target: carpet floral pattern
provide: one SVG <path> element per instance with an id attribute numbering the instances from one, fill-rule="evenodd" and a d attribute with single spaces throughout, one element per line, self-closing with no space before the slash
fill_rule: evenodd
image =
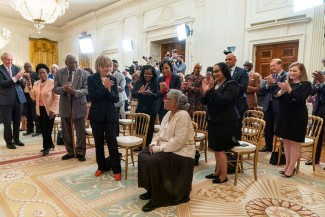
<path id="1" fill-rule="evenodd" d="M 97 169 L 94 148 L 88 148 L 85 162 L 80 162 L 76 159 L 62 161 L 61 156 L 66 153 L 63 146 L 56 147 L 49 156 L 43 157 L 39 151 L 41 147 L 41 137 L 21 137 L 26 145 L 15 150 L 6 149 L 4 141 L 0 138 L 0 216 L 8 217 L 15 216 L 23 217 L 62 216 L 94 217 L 103 216 L 213 216 L 261 216 L 284 216 L 288 217 L 303 216 L 325 216 L 325 173 L 319 164 L 316 168 L 316 172 L 312 172 L 312 168 L 301 163 L 300 173 L 290 179 L 281 178 L 278 171 L 282 168 L 268 164 L 269 153 L 260 153 L 258 169 L 258 180 L 254 181 L 252 171 L 247 170 L 244 174 L 240 174 L 237 186 L 233 185 L 234 175 L 229 175 L 229 182 L 220 185 L 212 184 L 211 180 L 206 180 L 204 176 L 213 172 L 214 164 L 213 156 L 210 152 L 207 164 L 202 157 L 199 166 L 195 167 L 190 202 L 176 206 L 164 207 L 155 210 L 149 213 L 142 213 L 141 208 L 147 201 L 139 200 L 139 196 L 145 190 L 137 187 L 137 166 L 129 166 L 128 180 L 123 179 L 118 182 L 114 181 L 112 172 L 108 172 L 99 177 L 95 177 L 93 172 Z M 121 166 L 124 168 L 124 161 Z"/>

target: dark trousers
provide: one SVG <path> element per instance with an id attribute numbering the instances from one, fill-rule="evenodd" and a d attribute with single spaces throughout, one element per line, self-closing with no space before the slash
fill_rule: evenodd
<path id="1" fill-rule="evenodd" d="M 49 149 L 53 147 L 54 146 L 52 138 L 52 134 L 54 123 L 55 118 L 50 119 L 48 115 L 44 106 L 40 106 L 40 114 L 39 119 L 40 129 L 42 134 L 43 142 L 43 148 L 45 149 Z"/>
<path id="2" fill-rule="evenodd" d="M 76 132 L 76 154 L 81 155 L 85 155 L 86 153 L 86 144 L 85 123 L 85 117 L 83 117 L 76 119 L 72 119 L 72 123 L 71 122 L 71 118 L 69 117 L 65 118 L 61 116 L 61 124 L 63 140 L 68 154 L 70 155 L 74 155 L 74 150 L 72 134 L 72 126 L 71 126 L 73 123 L 74 128 Z"/>
<path id="3" fill-rule="evenodd" d="M 119 136 L 119 127 L 120 127 L 118 122 L 116 125 L 116 135 Z M 117 112 L 119 119 L 120 117 L 120 107 L 116 107 Z"/>
<path id="4" fill-rule="evenodd" d="M 20 122 L 23 109 L 23 104 L 20 104 L 18 99 L 16 96 L 16 100 L 15 100 L 13 105 L 2 105 L 0 106 L 0 110 L 2 114 L 3 123 L 4 127 L 4 140 L 5 140 L 7 144 L 12 144 L 12 140 L 18 140 L 19 138 L 19 134 Z M 13 129 L 12 131 L 11 122 L 13 125 Z"/>
<path id="5" fill-rule="evenodd" d="M 278 112 L 274 112 L 274 111 L 272 107 L 272 102 L 270 101 L 267 109 L 264 113 L 264 119 L 266 124 L 264 133 L 265 135 L 265 143 L 266 143 L 265 147 L 269 149 L 272 149 L 273 145 L 273 138 L 275 134 L 275 127 L 277 122 L 278 116 Z"/>
<path id="6" fill-rule="evenodd" d="M 35 101 L 33 101 L 29 94 L 30 93 L 25 93 L 26 101 L 24 104 L 25 118 L 26 116 L 27 122 L 27 132 L 35 131 L 34 130 L 34 124 L 35 122 L 36 132 L 41 132 L 40 128 L 39 119 L 37 115 L 36 114 L 36 108 Z"/>
<path id="7" fill-rule="evenodd" d="M 96 151 L 96 159 L 98 166 L 98 170 L 102 170 L 103 171 L 107 170 L 107 168 L 105 158 L 104 143 L 107 142 L 108 149 L 110 158 L 110 161 L 112 168 L 114 174 L 121 173 L 121 166 L 120 159 L 118 151 L 118 146 L 116 136 L 116 132 L 115 128 L 118 123 L 116 122 L 107 122 L 105 119 L 104 122 L 102 122 L 90 121 L 91 126 L 95 143 Z"/>
<path id="8" fill-rule="evenodd" d="M 320 161 L 320 159 L 322 148 L 322 144 L 324 131 L 324 127 L 325 123 L 324 122 L 321 129 L 321 133 L 320 133 L 318 142 L 316 148 L 315 161 L 318 162 Z M 320 117 L 325 121 L 325 104 L 320 104 L 320 101 L 319 104 L 316 110 L 314 115 Z"/>

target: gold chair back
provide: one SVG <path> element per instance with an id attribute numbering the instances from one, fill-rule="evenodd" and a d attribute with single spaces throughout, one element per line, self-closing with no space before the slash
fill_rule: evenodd
<path id="1" fill-rule="evenodd" d="M 264 117 L 264 113 L 262 111 L 254 110 L 247 110 L 244 114 L 244 118 L 248 117 L 252 117 L 262 119 L 263 121 Z"/>
<path id="2" fill-rule="evenodd" d="M 150 116 L 146 114 L 142 113 L 134 113 L 133 116 L 134 124 L 132 124 L 133 129 L 134 128 L 133 132 L 133 136 L 135 136 L 139 137 L 143 139 L 143 147 L 142 147 L 144 150 L 146 143 L 146 139 L 148 131 L 150 119 Z"/>
<path id="3" fill-rule="evenodd" d="M 262 111 L 263 113 L 263 107 L 259 106 L 255 107 L 254 106 L 253 110 Z"/>
<path id="4" fill-rule="evenodd" d="M 206 112 L 204 111 L 196 111 L 193 113 L 193 117 L 192 119 L 198 126 L 198 132 L 200 132 L 207 133 L 207 129 Z"/>
<path id="5" fill-rule="evenodd" d="M 250 143 L 256 146 L 257 147 L 256 150 L 257 154 L 259 151 L 259 147 L 261 143 L 263 136 L 265 125 L 265 121 L 259 118 L 251 117 L 247 117 L 243 119 L 242 134 L 241 141 L 245 141 Z"/>

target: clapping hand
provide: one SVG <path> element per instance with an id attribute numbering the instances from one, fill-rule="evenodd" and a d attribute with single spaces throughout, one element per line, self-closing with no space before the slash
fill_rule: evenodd
<path id="1" fill-rule="evenodd" d="M 291 88 L 289 83 L 288 82 L 288 81 L 283 82 L 285 83 L 277 82 L 277 85 L 281 88 L 281 92 L 282 94 L 286 92 L 290 92 L 289 93 L 291 92 Z"/>
<path id="2" fill-rule="evenodd" d="M 316 71 L 312 73 L 312 77 L 316 80 L 316 82 L 320 84 L 325 82 L 325 78 L 323 74 L 322 75 L 321 71 Z"/>
<path id="3" fill-rule="evenodd" d="M 111 88 L 114 84 L 114 81 L 107 78 L 106 78 L 103 80 L 104 86 L 107 90 L 111 90 Z"/>
<path id="4" fill-rule="evenodd" d="M 214 84 L 214 79 L 210 77 L 205 77 L 202 81 L 202 91 L 204 96 L 211 88 L 213 88 Z"/>
<path id="5" fill-rule="evenodd" d="M 268 86 L 273 85 L 271 84 L 275 83 L 275 79 L 271 76 L 273 75 L 268 75 L 270 76 L 265 77 L 266 83 L 267 81 Z"/>
<path id="6" fill-rule="evenodd" d="M 167 88 L 167 86 L 165 82 L 162 82 L 158 85 L 160 85 L 160 90 L 165 91 Z"/>

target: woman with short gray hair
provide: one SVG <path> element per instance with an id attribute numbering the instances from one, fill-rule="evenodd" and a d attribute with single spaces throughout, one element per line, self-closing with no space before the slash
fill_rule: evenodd
<path id="1" fill-rule="evenodd" d="M 145 212 L 151 211 L 158 207 L 175 205 L 188 202 L 190 193 L 193 175 L 195 151 L 194 132 L 190 116 L 186 110 L 189 106 L 187 97 L 179 90 L 172 89 L 167 93 L 164 105 L 164 109 L 169 110 L 162 120 L 160 131 L 154 137 L 151 144 L 140 153 L 138 159 L 138 186 L 144 188 L 148 191 L 140 195 L 140 199 L 150 201 L 141 208 Z"/>

